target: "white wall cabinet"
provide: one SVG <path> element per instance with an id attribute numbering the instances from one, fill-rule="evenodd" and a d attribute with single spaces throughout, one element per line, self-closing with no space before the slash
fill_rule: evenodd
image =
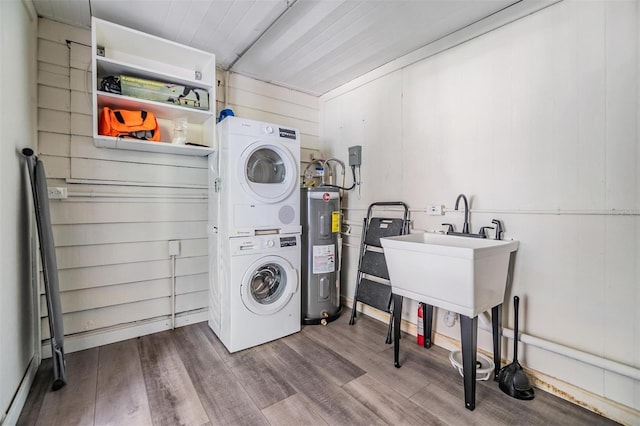
<path id="1" fill-rule="evenodd" d="M 205 156 L 213 152 L 215 125 L 216 119 L 215 115 L 216 95 L 215 55 L 92 17 L 93 132 L 95 144 L 100 147 L 190 155 Z M 205 90 L 209 95 L 209 109 L 205 110 L 169 103 L 159 102 L 100 91 L 100 83 L 103 77 L 122 75 L 187 86 Z M 103 107 L 118 109 L 147 110 L 154 113 L 158 121 L 161 134 L 161 142 L 153 142 L 100 135 L 97 129 Z M 205 146 L 172 144 L 173 120 L 183 117 L 187 119 L 187 142 Z"/>

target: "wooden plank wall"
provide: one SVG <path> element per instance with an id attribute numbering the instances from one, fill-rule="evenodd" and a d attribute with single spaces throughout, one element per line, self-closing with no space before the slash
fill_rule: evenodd
<path id="1" fill-rule="evenodd" d="M 172 271 L 175 267 L 176 291 L 176 320 L 178 326 L 206 320 L 208 295 L 207 206 L 207 158 L 96 148 L 92 140 L 91 75 L 90 31 L 40 18 L 38 36 L 38 153 L 45 165 L 49 186 L 67 187 L 68 199 L 50 201 L 59 274 L 65 336 L 65 350 L 70 352 L 170 328 Z M 306 157 L 318 152 L 319 127 L 318 98 L 233 75 L 234 89 L 230 92 L 238 98 L 231 105 L 237 115 L 301 128 Z M 41 330 L 44 356 L 50 356 L 48 345 L 49 332 L 44 290 L 41 285 Z M 180 240 L 181 249 L 174 266 L 168 250 L 169 240 Z M 220 72 L 221 79 L 217 94 L 218 107 L 224 106 L 224 73 Z"/>
<path id="2" fill-rule="evenodd" d="M 231 108 L 236 116 L 277 124 L 286 125 L 299 129 L 301 134 L 301 171 L 305 168 L 309 161 L 316 158 L 322 158 L 321 146 L 319 132 L 319 98 L 311 95 L 249 78 L 241 75 L 232 73 L 226 79 L 226 73 L 219 71 L 218 76 L 219 83 L 218 94 L 218 109 Z M 228 103 L 224 102 L 225 87 L 228 83 Z"/>

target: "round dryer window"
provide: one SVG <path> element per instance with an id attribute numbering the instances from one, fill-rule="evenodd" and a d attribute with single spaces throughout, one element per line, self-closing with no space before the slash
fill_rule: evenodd
<path id="1" fill-rule="evenodd" d="M 269 256 L 263 258 L 251 265 L 246 272 L 241 285 L 241 295 L 244 305 L 252 312 L 259 315 L 267 315 L 275 313 L 284 307 L 290 301 L 292 294 L 297 290 L 297 275 L 295 271 L 287 261 L 282 258 L 275 256 Z"/>
<path id="2" fill-rule="evenodd" d="M 285 181 L 286 173 L 286 168 L 283 160 L 278 153 L 271 149 L 262 148 L 252 153 L 247 160 L 246 173 L 247 179 L 252 183 L 275 184 L 280 184 Z"/>
<path id="3" fill-rule="evenodd" d="M 241 185 L 250 196 L 256 200 L 268 203 L 277 203 L 287 198 L 297 186 L 298 166 L 292 155 L 286 147 L 274 144 L 267 144 L 260 142 L 256 142 L 245 149 L 240 158 L 241 166 L 238 171 Z"/>

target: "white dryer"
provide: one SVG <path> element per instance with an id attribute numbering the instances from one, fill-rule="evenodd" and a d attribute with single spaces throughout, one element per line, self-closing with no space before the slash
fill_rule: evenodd
<path id="1" fill-rule="evenodd" d="M 300 136 L 298 130 L 277 125 L 236 117 L 227 117 L 218 124 L 219 150 L 219 174 L 214 186 L 220 198 L 217 222 L 218 231 L 222 237 L 248 236 L 267 231 L 283 234 L 301 232 L 299 191 L 300 177 Z"/>
<path id="2" fill-rule="evenodd" d="M 299 273 L 301 258 L 299 233 L 288 235 L 272 235 L 232 238 L 222 241 L 217 283 L 213 283 L 210 293 L 211 301 L 209 315 L 209 325 L 230 352 L 235 352 L 280 338 L 300 331 L 301 317 L 300 278 Z"/>

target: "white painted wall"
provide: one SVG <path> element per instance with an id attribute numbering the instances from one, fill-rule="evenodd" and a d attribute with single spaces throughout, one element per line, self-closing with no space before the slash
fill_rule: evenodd
<path id="1" fill-rule="evenodd" d="M 359 195 L 350 192 L 346 205 L 346 219 L 354 232 L 346 241 L 342 296 L 353 298 L 361 221 L 367 206 L 374 201 L 403 200 L 411 206 L 414 232 L 442 230 L 441 222 L 453 222 L 460 230 L 463 216 L 452 209 L 457 195 L 464 192 L 471 200 L 473 232 L 490 223 L 492 218 L 502 219 L 506 227 L 505 237 L 520 240 L 513 283 L 507 290 L 503 324 L 512 327 L 512 295 L 521 296 L 520 326 L 523 332 L 632 366 L 640 369 L 640 152 L 638 126 L 640 24 L 638 0 L 622 1 L 564 1 L 446 51 L 378 77 L 362 79 L 321 97 L 321 141 L 326 154 L 347 160 L 347 146 L 363 145 L 362 187 Z M 551 378 L 557 378 L 604 400 L 627 407 L 636 423 L 640 401 L 640 382 L 539 349 L 522 346 L 521 363 Z M 459 327 L 444 327 L 440 311 L 435 326 L 440 334 L 459 339 Z M 444 217 L 425 215 L 429 204 L 445 204 L 448 210 Z M 490 333 L 479 332 L 479 345 L 487 351 L 491 348 Z M 415 303 L 405 303 L 404 318 L 415 321 Z M 511 360 L 511 350 L 502 354 Z"/>
<path id="2" fill-rule="evenodd" d="M 0 244 L 0 340 L 3 348 L 0 353 L 0 421 L 14 422 L 21 406 L 16 409 L 9 409 L 13 398 L 24 401 L 26 394 L 16 396 L 31 361 L 38 356 L 35 333 L 34 309 L 35 297 L 35 276 L 32 266 L 35 261 L 35 233 L 29 179 L 25 162 L 21 154 L 22 148 L 36 146 L 35 122 L 36 20 L 34 10 L 20 0 L 0 1 L 0 26 L 2 33 L 0 44 L 0 89 L 3 99 L 0 103 L 0 127 L 1 131 L 0 148 Z M 28 391 L 28 384 L 22 385 L 23 391 Z"/>

